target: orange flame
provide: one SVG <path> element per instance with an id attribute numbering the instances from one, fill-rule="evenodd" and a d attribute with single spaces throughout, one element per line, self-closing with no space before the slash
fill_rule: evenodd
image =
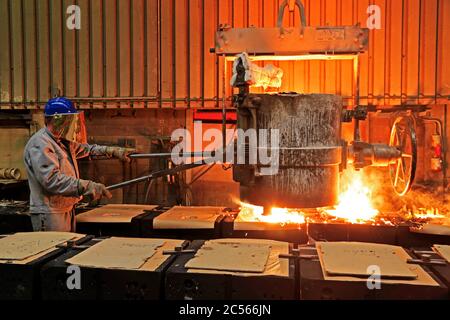
<path id="1" fill-rule="evenodd" d="M 307 220 L 310 222 L 318 222 L 327 223 L 337 219 L 354 224 L 377 224 L 394 225 L 394 222 L 390 220 L 393 216 L 383 215 L 373 205 L 371 200 L 372 196 L 372 189 L 363 180 L 363 176 L 361 171 L 352 171 L 348 170 L 343 177 L 345 183 L 339 196 L 338 204 L 333 208 L 317 208 L 314 214 L 308 210 L 302 211 L 298 209 L 277 208 L 273 207 L 268 215 L 264 215 L 264 208 L 236 200 L 234 201 L 240 205 L 241 210 L 237 218 L 238 221 L 247 222 L 261 222 L 273 224 L 305 224 Z M 396 217 L 409 220 L 414 219 L 419 219 L 431 221 L 438 224 L 445 224 L 450 225 L 450 214 L 445 210 L 440 210 L 436 208 L 414 208 L 410 210 L 405 209 L 402 213 L 398 212 Z"/>
<path id="2" fill-rule="evenodd" d="M 264 208 L 262 207 L 240 202 L 241 210 L 238 218 L 240 221 L 251 222 L 262 222 L 274 224 L 284 224 L 288 223 L 299 224 L 305 224 L 305 217 L 303 213 L 299 211 L 291 209 L 275 208 L 271 208 L 270 214 L 264 216 Z"/>
<path id="3" fill-rule="evenodd" d="M 342 192 L 339 197 L 339 203 L 333 210 L 325 210 L 325 213 L 334 217 L 343 219 L 348 222 L 356 224 L 367 223 L 365 222 L 373 221 L 379 215 L 379 211 L 373 208 L 371 201 L 371 190 L 364 185 L 361 172 L 349 172 L 348 177 L 350 181 L 345 191 Z"/>
<path id="4" fill-rule="evenodd" d="M 440 213 L 440 210 L 437 208 L 420 208 L 418 209 L 414 209 L 410 212 L 414 218 L 423 219 L 443 219 L 447 218 L 447 216 Z"/>

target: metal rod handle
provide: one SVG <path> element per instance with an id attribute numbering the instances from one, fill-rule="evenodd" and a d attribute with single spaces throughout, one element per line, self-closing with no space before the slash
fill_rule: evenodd
<path id="1" fill-rule="evenodd" d="M 168 158 L 172 157 L 173 153 L 153 153 L 149 154 L 133 154 L 129 155 L 130 158 L 135 159 L 140 159 L 161 158 Z M 176 155 L 179 157 L 187 158 L 194 157 L 203 157 L 205 153 L 201 152 L 184 152 Z"/>
<path id="2" fill-rule="evenodd" d="M 123 188 L 132 185 L 146 181 L 154 179 L 184 171 L 192 169 L 209 164 L 215 163 L 215 161 L 212 157 L 208 159 L 200 161 L 202 162 L 197 162 L 189 164 L 185 164 L 178 166 L 174 168 L 163 170 L 152 173 L 149 175 L 137 178 L 107 187 L 108 190 L 114 190 Z"/>

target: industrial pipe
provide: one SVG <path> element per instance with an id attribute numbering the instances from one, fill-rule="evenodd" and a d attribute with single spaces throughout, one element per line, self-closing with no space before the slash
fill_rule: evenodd
<path id="1" fill-rule="evenodd" d="M 348 164 L 352 164 L 356 169 L 361 169 L 369 166 L 378 167 L 387 167 L 391 164 L 397 163 L 398 159 L 402 157 L 402 152 L 396 148 L 388 145 L 380 144 L 372 144 L 358 141 L 354 141 L 353 144 L 348 147 L 348 155 L 347 153 Z"/>
<path id="2" fill-rule="evenodd" d="M 20 180 L 21 176 L 21 173 L 19 169 L 17 168 L 0 168 L 0 179 L 5 179 Z"/>

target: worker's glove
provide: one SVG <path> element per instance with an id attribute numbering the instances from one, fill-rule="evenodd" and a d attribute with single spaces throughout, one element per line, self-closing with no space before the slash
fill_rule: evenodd
<path id="1" fill-rule="evenodd" d="M 131 157 L 130 159 L 129 155 L 137 152 L 135 151 L 137 150 L 129 148 L 113 147 L 107 147 L 106 152 L 107 155 L 121 160 L 121 161 L 130 163 L 131 161 Z"/>
<path id="2" fill-rule="evenodd" d="M 106 189 L 105 185 L 91 181 L 83 181 L 83 182 L 79 184 L 79 191 L 82 196 L 89 198 L 89 200 L 96 201 L 101 200 L 104 196 L 111 200 L 112 196 L 112 195 L 109 190 Z"/>

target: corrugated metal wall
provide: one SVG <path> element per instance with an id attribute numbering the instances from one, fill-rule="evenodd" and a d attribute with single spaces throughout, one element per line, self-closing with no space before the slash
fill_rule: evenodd
<path id="1" fill-rule="evenodd" d="M 57 93 L 75 98 L 82 108 L 151 107 L 219 107 L 220 103 L 222 63 L 208 50 L 214 46 L 214 33 L 220 23 L 228 23 L 236 27 L 258 26 L 275 27 L 280 0 L 0 0 L 0 108 L 35 108 L 43 105 L 50 96 Z M 309 25 L 366 25 L 368 5 L 378 4 L 382 11 L 382 28 L 370 32 L 370 50 L 361 57 L 361 103 L 379 105 L 418 104 L 446 104 L 450 93 L 449 53 L 450 39 L 450 0 L 303 0 Z M 283 90 L 336 93 L 351 98 L 352 92 L 352 74 L 350 62 L 315 62 L 285 62 L 278 64 L 286 71 Z M 66 26 L 66 8 L 74 3 L 81 7 L 81 31 L 71 31 Z M 299 26 L 299 16 L 285 14 L 285 25 Z"/>

